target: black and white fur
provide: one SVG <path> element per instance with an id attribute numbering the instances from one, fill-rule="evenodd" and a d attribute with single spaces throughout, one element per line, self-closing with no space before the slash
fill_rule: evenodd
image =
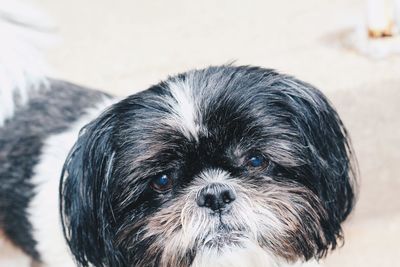
<path id="1" fill-rule="evenodd" d="M 38 263 L 47 266 L 75 266 L 74 260 L 82 266 L 313 266 L 331 250 L 335 249 L 343 239 L 341 225 L 353 208 L 355 185 L 349 140 L 345 129 L 337 113 L 322 93 L 309 84 L 270 69 L 256 67 L 224 65 L 186 72 L 172 77 L 144 91 L 120 100 L 106 94 L 62 81 L 47 78 L 45 83 L 25 82 L 24 87 L 30 99 L 12 113 L 0 113 L 4 123 L 0 129 L 0 226 L 6 237 Z M 154 180 L 161 175 L 166 175 L 172 185 L 166 190 L 154 190 Z M 263 159 L 263 164 L 255 167 L 248 162 L 255 155 Z M 1 88 L 19 93 L 19 86 Z M 1 98 L 0 103 L 11 105 L 10 98 Z"/>

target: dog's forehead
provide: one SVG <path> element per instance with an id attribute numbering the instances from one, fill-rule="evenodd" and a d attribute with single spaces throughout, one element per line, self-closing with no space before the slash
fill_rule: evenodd
<path id="1" fill-rule="evenodd" d="M 198 161 L 209 162 L 216 162 L 228 158 L 239 158 L 250 145 L 254 145 L 256 140 L 245 132 L 250 129 L 254 130 L 254 120 L 249 117 L 249 111 L 238 111 L 235 106 L 243 105 L 233 89 L 231 90 L 226 80 L 224 75 L 219 80 L 215 77 L 210 77 L 202 73 L 191 72 L 184 75 L 174 77 L 149 89 L 141 94 L 135 96 L 130 103 L 135 103 L 128 107 L 122 107 L 121 110 L 128 111 L 133 116 L 122 114 L 123 128 L 117 130 L 119 137 L 117 141 L 124 153 L 119 154 L 125 155 L 135 162 L 150 162 L 164 160 L 166 165 L 182 158 L 188 159 L 192 158 Z"/>
<path id="2" fill-rule="evenodd" d="M 276 108 L 269 107 L 273 101 L 277 102 L 270 76 L 277 75 L 274 71 L 266 70 L 243 70 L 224 68 L 223 69 L 194 71 L 172 77 L 132 97 L 127 106 L 120 108 L 133 116 L 122 114 L 123 127 L 118 129 L 121 145 L 130 144 L 134 151 L 142 153 L 146 152 L 145 159 L 162 155 L 170 155 L 174 157 L 181 152 L 195 150 L 203 156 L 218 155 L 222 154 L 236 156 L 241 155 L 254 148 L 266 149 L 274 139 L 296 134 L 288 124 L 288 117 L 280 107 Z M 277 147 L 272 144 L 271 149 Z M 280 80 L 274 76 L 275 81 Z"/>
<path id="3" fill-rule="evenodd" d="M 174 128 L 181 132 L 186 138 L 198 141 L 202 137 L 220 137 L 232 134 L 236 136 L 242 135 L 245 130 L 255 126 L 256 122 L 254 113 L 260 112 L 256 109 L 260 101 L 248 101 L 256 94 L 255 90 L 249 91 L 254 84 L 250 84 L 248 77 L 242 77 L 234 79 L 228 75 L 224 75 L 224 73 L 207 73 L 195 71 L 171 78 L 162 85 L 163 88 L 167 93 L 161 101 L 167 106 L 166 111 L 161 121 L 161 124 Z"/>

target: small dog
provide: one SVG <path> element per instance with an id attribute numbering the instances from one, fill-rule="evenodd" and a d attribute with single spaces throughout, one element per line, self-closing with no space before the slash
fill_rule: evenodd
<path id="1" fill-rule="evenodd" d="M 0 130 L 0 226 L 6 237 L 33 259 L 47 266 L 172 266 L 311 266 L 337 247 L 342 238 L 341 224 L 353 209 L 356 187 L 351 148 L 347 133 L 336 111 L 321 92 L 309 84 L 287 75 L 259 67 L 225 65 L 190 71 L 172 77 L 143 91 L 121 100 L 104 93 L 50 78 L 32 79 L 27 76 L 8 88 L 3 83 L 0 92 L 14 91 L 13 101 L 0 95 L 0 103 L 13 108 L 14 112 L 0 114 L 3 124 Z M 28 100 L 20 101 L 21 92 L 26 92 Z"/>

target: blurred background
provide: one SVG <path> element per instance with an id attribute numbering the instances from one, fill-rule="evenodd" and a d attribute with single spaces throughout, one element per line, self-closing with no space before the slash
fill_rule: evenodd
<path id="1" fill-rule="evenodd" d="M 324 262 L 324 266 L 332 267 L 361 266 L 399 266 L 400 238 L 400 60 L 398 36 L 379 38 L 373 33 L 374 38 L 368 38 L 368 9 L 366 0 L 329 0 L 221 1 L 209 0 L 195 1 L 173 0 L 165 1 L 107 0 L 33 0 L 33 4 L 50 17 L 57 40 L 46 55 L 56 77 L 123 96 L 145 89 L 172 74 L 211 65 L 227 63 L 259 65 L 291 74 L 320 88 L 336 106 L 350 133 L 359 164 L 360 178 L 359 199 L 354 212 L 344 226 L 345 234 L 345 245 L 332 253 Z"/>

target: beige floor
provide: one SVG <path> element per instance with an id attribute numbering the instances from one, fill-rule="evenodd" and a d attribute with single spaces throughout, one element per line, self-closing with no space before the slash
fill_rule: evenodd
<path id="1" fill-rule="evenodd" d="M 358 204 L 353 215 L 345 226 L 346 244 L 326 259 L 326 265 L 331 267 L 364 266 L 394 267 L 400 265 L 397 259 L 400 254 L 400 176 L 400 56 L 393 56 L 382 59 L 367 58 L 350 49 L 342 47 L 343 41 L 355 25 L 363 22 L 364 0 L 306 0 L 298 1 L 282 0 L 236 1 L 232 0 L 218 1 L 211 0 L 193 1 L 175 0 L 159 1 L 41 0 L 33 1 L 51 16 L 60 39 L 59 44 L 52 49 L 48 56 L 59 77 L 122 95 L 141 90 L 171 74 L 212 64 L 220 64 L 234 61 L 238 64 L 252 64 L 275 68 L 295 75 L 318 86 L 330 97 L 342 116 L 351 134 L 360 166 L 361 186 Z"/>

